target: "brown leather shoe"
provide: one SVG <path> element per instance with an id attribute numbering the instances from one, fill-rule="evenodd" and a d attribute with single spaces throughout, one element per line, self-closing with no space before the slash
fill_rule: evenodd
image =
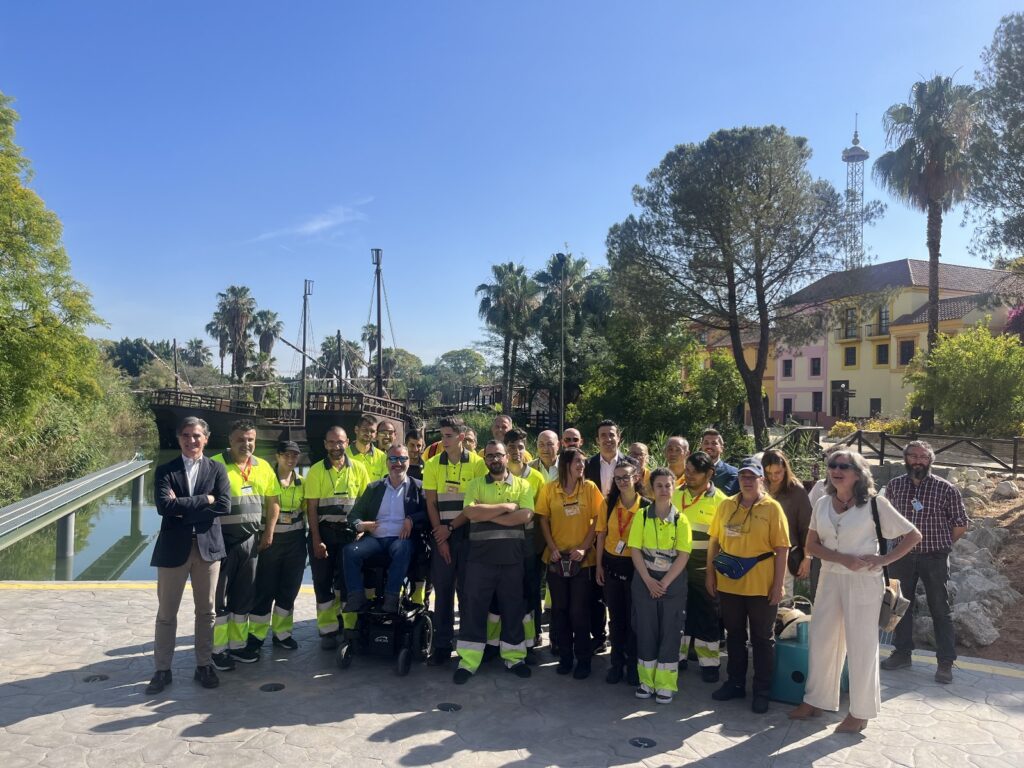
<path id="1" fill-rule="evenodd" d="M 868 720 L 856 718 L 848 714 L 844 720 L 835 728 L 835 733 L 855 733 L 862 732 L 867 727 Z"/>
<path id="2" fill-rule="evenodd" d="M 788 718 L 792 720 L 807 720 L 821 715 L 822 710 L 805 702 L 799 705 L 788 713 Z"/>

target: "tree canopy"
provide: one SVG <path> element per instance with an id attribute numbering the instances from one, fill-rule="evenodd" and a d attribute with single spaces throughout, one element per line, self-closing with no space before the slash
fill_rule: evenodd
<path id="1" fill-rule="evenodd" d="M 981 91 L 981 107 L 983 119 L 974 150 L 974 177 L 969 198 L 978 223 L 974 242 L 982 254 L 990 258 L 1005 254 L 1017 255 L 1024 254 L 1024 174 L 1021 169 L 1024 158 L 1024 14 L 1014 13 L 1003 18 L 994 34 L 992 42 L 982 55 L 983 65 L 977 76 Z"/>
<path id="2" fill-rule="evenodd" d="M 676 146 L 647 177 L 647 185 L 635 187 L 633 197 L 641 212 L 612 227 L 607 240 L 610 269 L 621 272 L 643 300 L 644 311 L 666 323 L 682 323 L 692 329 L 702 327 L 727 332 L 745 390 L 759 449 L 767 440 L 767 421 L 762 400 L 762 386 L 773 334 L 784 337 L 805 310 L 783 302 L 792 291 L 841 267 L 843 213 L 840 196 L 828 181 L 814 179 L 806 168 L 812 152 L 806 140 L 774 125 L 717 131 L 701 143 Z M 751 344 L 755 351 L 753 364 L 747 362 L 742 351 Z"/>

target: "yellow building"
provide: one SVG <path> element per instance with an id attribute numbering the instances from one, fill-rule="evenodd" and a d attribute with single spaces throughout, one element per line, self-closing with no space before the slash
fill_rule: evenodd
<path id="1" fill-rule="evenodd" d="M 905 259 L 829 275 L 788 297 L 787 304 L 819 308 L 828 306 L 832 320 L 828 335 L 802 348 L 779 351 L 775 398 L 772 402 L 772 416 L 779 420 L 789 414 L 827 426 L 838 419 L 903 414 L 909 389 L 902 383 L 907 364 L 927 342 L 928 261 Z M 953 334 L 990 315 L 992 329 L 997 332 L 1006 326 L 1007 307 L 993 305 L 994 295 L 1020 291 L 1019 278 L 1010 272 L 945 263 L 939 265 L 940 333 Z M 804 412 L 803 401 L 811 399 L 822 411 Z M 804 357 L 816 362 L 813 366 L 798 364 Z"/>

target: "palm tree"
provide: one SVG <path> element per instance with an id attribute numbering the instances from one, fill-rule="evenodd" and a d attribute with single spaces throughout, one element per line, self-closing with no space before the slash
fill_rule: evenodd
<path id="1" fill-rule="evenodd" d="M 346 378 L 351 378 L 358 375 L 364 363 L 362 355 L 362 349 L 359 343 L 350 340 L 342 339 L 341 352 L 341 364 L 344 370 Z"/>
<path id="2" fill-rule="evenodd" d="M 245 381 L 266 382 L 272 382 L 275 378 L 275 368 L 276 360 L 268 354 L 263 352 L 259 352 L 255 356 L 253 364 L 246 369 L 244 376 Z M 261 403 L 266 392 L 266 387 L 260 387 L 258 386 L 253 388 L 253 400 L 257 403 Z"/>
<path id="3" fill-rule="evenodd" d="M 230 333 L 224 316 L 219 308 L 215 312 L 211 321 L 205 327 L 205 332 L 218 343 L 218 353 L 220 364 L 220 372 L 223 377 L 224 373 L 224 364 L 226 356 L 230 349 Z"/>
<path id="4" fill-rule="evenodd" d="M 212 361 L 212 355 L 210 350 L 200 338 L 192 338 L 187 341 L 185 347 L 182 351 L 181 357 L 186 364 L 196 367 L 201 367 L 208 364 Z"/>
<path id="5" fill-rule="evenodd" d="M 368 368 L 373 368 L 373 358 L 377 345 L 377 326 L 371 322 L 363 326 L 361 336 L 361 341 L 367 346 L 368 352 L 366 360 Z"/>
<path id="6" fill-rule="evenodd" d="M 256 312 L 256 302 L 247 286 L 230 286 L 223 292 L 218 294 L 218 312 L 222 313 L 228 330 L 232 360 L 232 377 L 239 381 L 243 379 L 247 366 L 247 345 L 253 317 Z"/>
<path id="7" fill-rule="evenodd" d="M 503 412 L 511 414 L 512 394 L 516 373 L 519 345 L 529 334 L 533 314 L 538 304 L 539 285 L 526 274 L 525 266 L 508 263 L 492 265 L 491 269 L 494 282 L 479 284 L 475 292 L 480 295 L 479 316 L 492 330 L 502 338 L 502 382 Z"/>
<path id="8" fill-rule="evenodd" d="M 277 313 L 269 310 L 259 310 L 252 318 L 252 331 L 258 338 L 260 353 L 271 355 L 275 340 L 283 332 L 284 326 Z"/>
<path id="9" fill-rule="evenodd" d="M 926 242 L 929 254 L 928 340 L 929 352 L 933 349 L 938 333 L 938 275 L 943 214 L 967 197 L 972 173 L 970 158 L 971 146 L 980 124 L 979 92 L 969 85 L 954 85 L 950 77 L 936 76 L 930 80 L 915 83 L 911 89 L 909 102 L 891 105 L 883 117 L 887 145 L 896 147 L 875 160 L 873 175 L 897 199 L 928 214 Z"/>

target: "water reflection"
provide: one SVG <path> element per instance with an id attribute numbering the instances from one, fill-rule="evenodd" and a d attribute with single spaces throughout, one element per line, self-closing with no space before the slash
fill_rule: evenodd
<path id="1" fill-rule="evenodd" d="M 85 580 L 94 581 L 117 580 L 151 580 L 156 578 L 155 569 L 149 565 L 160 523 L 153 496 L 155 467 L 171 460 L 179 454 L 174 450 L 162 450 L 157 453 L 147 452 L 146 457 L 155 456 L 155 462 L 145 476 L 142 503 L 133 504 L 131 481 L 76 512 L 73 558 L 56 558 L 57 524 L 36 532 L 0 552 L 0 580 Z"/>

